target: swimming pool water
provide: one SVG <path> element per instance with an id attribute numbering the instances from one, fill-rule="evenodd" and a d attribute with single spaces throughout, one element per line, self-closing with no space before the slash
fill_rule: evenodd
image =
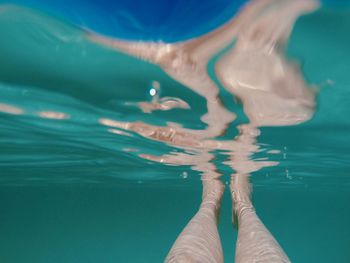
<path id="1" fill-rule="evenodd" d="M 0 8 L 0 262 L 12 263 L 23 262 L 162 262 L 178 235 L 197 210 L 201 200 L 200 172 L 189 165 L 168 165 L 141 158 L 142 154 L 155 155 L 187 153 L 183 149 L 151 139 L 129 130 L 107 127 L 101 124 L 101 118 L 118 120 L 122 122 L 142 121 L 149 124 L 163 126 L 170 122 L 179 124 L 188 129 L 200 130 L 207 126 L 200 118 L 206 111 L 205 99 L 172 79 L 157 66 L 91 42 L 70 16 L 54 17 L 41 11 L 16 7 L 4 10 Z M 279 242 L 293 262 L 349 262 L 350 223 L 350 175 L 349 105 L 350 88 L 349 66 L 350 22 L 350 9 L 344 1 L 340 6 L 325 6 L 313 13 L 300 18 L 294 27 L 287 49 L 288 57 L 300 64 L 306 80 L 317 87 L 317 109 L 312 120 L 299 125 L 284 127 L 263 127 L 257 141 L 260 150 L 251 156 L 252 160 L 264 158 L 279 165 L 264 168 L 252 173 L 253 200 L 259 216 Z M 139 36 L 145 39 L 162 38 L 167 41 L 189 38 L 206 32 L 229 18 L 229 13 L 237 9 L 241 2 L 231 5 L 229 12 L 224 8 L 228 1 L 222 1 L 220 15 L 206 14 L 213 19 L 194 27 L 193 31 L 184 26 L 176 28 L 177 16 L 166 25 L 176 27 L 173 32 L 156 26 L 159 19 Z M 226 262 L 233 262 L 237 229 L 232 224 L 231 196 L 226 188 L 221 209 L 219 228 Z M 160 84 L 160 96 L 181 99 L 192 109 L 180 108 L 146 114 L 135 104 L 152 100 L 150 92 L 155 82 Z M 216 140 L 231 138 L 238 134 L 237 126 L 247 121 L 240 104 L 227 92 L 220 90 L 225 106 L 237 114 L 237 119 L 229 125 L 226 134 Z M 233 169 L 224 164 L 230 154 L 218 149 L 210 163 L 215 164 L 223 182 L 228 183 Z M 108 26 L 91 29 L 110 35 L 134 39 L 138 31 Z"/>

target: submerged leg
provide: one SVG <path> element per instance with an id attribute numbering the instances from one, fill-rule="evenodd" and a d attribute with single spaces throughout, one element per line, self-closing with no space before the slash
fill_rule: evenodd
<path id="1" fill-rule="evenodd" d="M 224 187 L 221 181 L 216 179 L 203 180 L 203 198 L 199 210 L 187 225 L 178 237 L 170 251 L 165 261 L 167 263 L 173 263 L 177 262 L 186 263 L 223 263 L 223 256 L 221 244 L 217 228 L 217 217 L 220 205 L 221 198 L 224 190 Z"/>
<path id="2" fill-rule="evenodd" d="M 278 243 L 269 231 L 264 225 L 258 217 L 252 204 L 250 196 L 251 188 L 248 176 L 243 174 L 237 174 L 231 178 L 231 190 L 234 208 L 235 213 L 238 219 L 238 237 L 236 247 L 235 263 L 251 263 L 255 262 L 264 263 L 290 263 L 290 261 Z"/>

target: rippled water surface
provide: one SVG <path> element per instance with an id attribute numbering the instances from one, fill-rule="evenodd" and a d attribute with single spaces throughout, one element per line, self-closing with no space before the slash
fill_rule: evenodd
<path id="1" fill-rule="evenodd" d="M 315 114 L 298 125 L 251 127 L 242 105 L 246 102 L 218 84 L 220 101 L 208 102 L 212 98 L 209 92 L 197 92 L 171 77 L 168 71 L 152 61 L 139 59 L 93 40 L 81 26 L 97 31 L 88 20 L 77 26 L 77 20 L 67 15 L 61 16 L 42 7 L 38 11 L 27 7 L 0 5 L 0 262 L 8 263 L 31 262 L 162 262 L 179 234 L 198 209 L 202 195 L 201 176 L 219 177 L 225 186 L 219 221 L 219 230 L 226 262 L 233 262 L 238 228 L 232 224 L 232 208 L 229 187 L 231 174 L 243 171 L 249 173 L 253 188 L 252 198 L 258 214 L 293 262 L 350 262 L 350 220 L 350 119 L 350 51 L 350 7 L 345 1 L 333 6 L 330 1 L 325 1 L 323 8 L 297 19 L 286 48 L 287 58 L 297 68 L 300 64 L 301 71 L 310 89 L 315 90 Z M 203 34 L 229 19 L 229 14 L 237 10 L 243 1 L 237 1 L 227 12 L 224 1 L 218 7 L 218 16 L 206 23 L 198 21 L 192 32 L 185 26 L 178 26 L 175 31 L 167 30 L 180 18 L 175 16 L 160 29 L 146 19 L 151 26 L 125 28 L 123 22 L 115 27 L 100 24 L 101 33 L 133 40 L 139 33 L 144 40 L 157 39 L 174 42 Z M 218 83 L 214 65 L 221 55 L 217 55 L 209 61 L 207 69 L 211 78 Z M 210 102 L 215 106 L 210 116 Z M 203 22 L 207 17 L 197 15 Z M 149 32 L 157 32 L 152 37 Z"/>

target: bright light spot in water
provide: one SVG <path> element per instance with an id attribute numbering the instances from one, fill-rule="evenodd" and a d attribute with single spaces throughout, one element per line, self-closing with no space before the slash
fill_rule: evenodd
<path id="1" fill-rule="evenodd" d="M 150 95 L 153 96 L 155 96 L 157 92 L 153 87 L 150 91 Z"/>
<path id="2" fill-rule="evenodd" d="M 108 129 L 109 132 L 119 135 L 130 136 L 132 136 L 132 134 L 125 132 L 121 130 L 113 129 Z"/>

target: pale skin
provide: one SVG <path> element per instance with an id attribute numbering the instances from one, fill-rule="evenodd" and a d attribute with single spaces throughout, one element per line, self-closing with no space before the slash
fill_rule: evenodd
<path id="1" fill-rule="evenodd" d="M 232 176 L 230 188 L 232 193 L 232 199 L 236 216 L 238 220 L 238 237 L 236 245 L 235 263 L 241 263 L 259 262 L 264 263 L 288 263 L 291 261 L 273 236 L 261 221 L 257 215 L 250 198 L 250 185 L 248 175 L 241 174 L 237 174 Z"/>
<path id="2" fill-rule="evenodd" d="M 223 183 L 216 179 L 203 182 L 203 199 L 198 211 L 177 238 L 165 260 L 168 263 L 223 263 L 223 254 L 217 227 L 217 220 L 221 199 L 224 189 Z M 255 211 L 250 199 L 250 195 L 249 176 L 237 174 L 232 176 L 230 188 L 232 193 L 233 208 L 238 219 L 238 239 L 236 245 L 236 250 L 235 263 L 251 263 L 255 262 L 270 263 L 289 263 L 290 261 L 285 253 L 276 240 L 260 220 Z"/>
<path id="3" fill-rule="evenodd" d="M 220 206 L 220 202 L 224 191 L 224 187 L 220 180 L 214 179 L 203 180 L 203 198 L 199 210 L 186 226 L 180 234 L 171 249 L 165 261 L 166 263 L 187 262 L 198 262 L 219 263 L 223 262 L 223 255 L 217 225 L 217 218 Z"/>
<path id="4" fill-rule="evenodd" d="M 218 174 L 207 172 L 202 177 L 203 189 L 202 202 L 198 211 L 180 234 L 171 249 L 165 261 L 168 263 L 183 262 L 220 263 L 224 262 L 220 240 L 217 228 L 217 219 L 224 187 L 219 178 Z M 256 262 L 269 263 L 288 263 L 291 261 L 273 236 L 260 220 L 256 213 L 251 200 L 251 185 L 249 181 L 249 174 L 237 173 L 231 176 L 230 188 L 232 199 L 232 209 L 238 221 L 238 237 L 236 245 L 235 263 L 252 263 Z M 259 166 L 268 166 L 268 163 L 260 163 L 255 162 L 250 159 L 251 152 L 249 150 L 232 153 L 230 165 L 236 165 L 237 169 L 242 172 L 252 171 L 262 168 Z M 240 128 L 240 134 L 235 141 L 243 141 L 247 144 L 255 144 L 257 134 L 255 126 L 247 125 Z M 242 166 L 237 164 L 237 157 L 239 157 L 239 164 L 245 164 Z M 214 169 L 210 165 L 208 167 Z M 205 168 L 201 166 L 199 168 Z"/>

